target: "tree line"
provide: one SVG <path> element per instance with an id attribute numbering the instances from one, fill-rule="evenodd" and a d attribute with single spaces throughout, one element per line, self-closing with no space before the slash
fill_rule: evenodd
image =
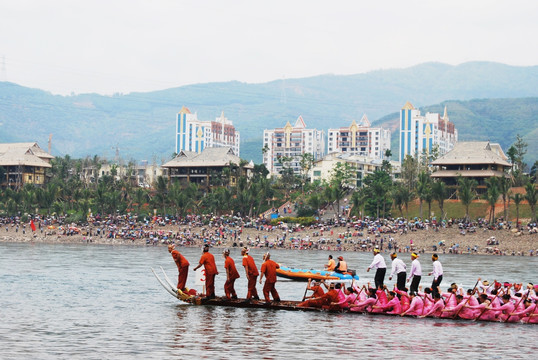
<path id="1" fill-rule="evenodd" d="M 255 165 L 251 178 L 243 176 L 242 169 L 247 163 L 232 164 L 217 176 L 211 176 L 211 191 L 192 183 L 186 186 L 162 176 L 158 177 L 150 188 L 139 187 L 134 180 L 134 166 L 130 163 L 122 173 L 113 165 L 110 175 L 104 175 L 92 182 L 85 178 L 82 169 L 88 166 L 99 168 L 103 163 L 98 157 L 82 159 L 72 159 L 68 155 L 51 160 L 50 180 L 43 188 L 27 184 L 18 190 L 2 189 L 0 193 L 0 209 L 5 215 L 44 214 L 67 214 L 73 222 L 84 222 L 88 214 L 136 214 L 140 216 L 150 216 L 155 213 L 180 217 L 190 214 L 207 214 L 257 217 L 267 211 L 272 211 L 288 201 L 292 203 L 295 214 L 300 217 L 317 216 L 324 212 L 336 216 L 349 216 L 383 218 L 400 216 L 409 218 L 408 211 L 410 202 L 418 200 L 420 218 L 430 218 L 432 203 L 437 202 L 442 218 L 449 216 L 445 210 L 445 199 L 456 197 L 465 208 L 465 219 L 470 221 L 469 206 L 478 197 L 476 180 L 459 177 L 456 187 L 449 187 L 444 182 L 431 179 L 429 164 L 436 155 L 434 151 L 419 158 L 405 157 L 399 179 L 394 179 L 390 162 L 385 160 L 379 168 L 357 183 L 357 170 L 348 163 L 339 163 L 332 170 L 327 180 L 311 182 L 308 176 L 314 161 L 311 154 L 304 154 L 296 163 L 300 167 L 298 175 L 292 167 L 292 159 L 285 158 L 279 159 L 282 166 L 280 177 L 267 178 L 268 172 L 264 165 Z M 515 204 L 518 224 L 520 203 L 528 201 L 532 216 L 531 221 L 536 221 L 536 171 L 527 174 L 523 160 L 525 145 L 518 136 L 514 151 L 509 150 L 509 155 L 515 164 L 510 177 L 488 179 L 483 197 L 491 207 L 488 222 L 495 223 L 495 207 L 500 197 L 503 203 L 503 218 L 507 220 L 507 205 L 511 200 Z M 524 186 L 525 194 L 511 193 L 512 185 Z M 230 185 L 231 176 L 237 180 L 234 186 Z M 385 156 L 391 158 L 390 149 Z"/>

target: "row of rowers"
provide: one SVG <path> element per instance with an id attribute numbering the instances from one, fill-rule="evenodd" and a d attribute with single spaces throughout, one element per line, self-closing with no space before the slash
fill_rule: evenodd
<path id="1" fill-rule="evenodd" d="M 265 275 L 265 283 L 263 289 L 264 298 L 269 304 L 271 295 L 275 302 L 279 302 L 280 298 L 275 286 L 277 279 L 277 274 L 276 270 L 280 267 L 275 261 L 271 260 L 269 252 L 263 255 L 263 262 L 259 272 L 253 257 L 249 255 L 249 249 L 245 247 L 241 250 L 242 258 L 242 264 L 245 269 L 246 276 L 248 283 L 248 289 L 245 301 L 255 300 L 259 300 L 256 285 L 258 275 L 260 285 Z M 214 281 L 215 277 L 218 273 L 214 257 L 209 251 L 210 248 L 207 244 L 204 248 L 198 264 L 193 270 L 196 270 L 204 265 L 205 273 L 205 283 L 206 297 L 209 299 L 215 298 L 215 290 Z M 235 280 L 240 277 L 233 259 L 230 255 L 229 249 L 225 249 L 222 254 L 225 259 L 224 265 L 226 272 L 226 281 L 224 285 L 225 296 L 229 299 L 238 299 L 234 286 Z M 176 249 L 174 245 L 169 245 L 168 250 L 171 254 L 178 268 L 178 280 L 177 289 L 185 293 L 191 293 L 186 287 L 189 264 L 186 258 Z"/>
<path id="2" fill-rule="evenodd" d="M 383 283 L 387 266 L 378 250 L 374 248 L 374 258 L 367 270 L 376 269 L 375 280 L 376 288 L 364 287 L 360 288 L 353 283 L 348 289 L 341 283 L 332 283 L 328 286 L 323 282 L 309 282 L 308 289 L 314 293 L 306 298 L 297 306 L 322 308 L 333 310 L 348 310 L 354 312 L 384 313 L 393 315 L 427 317 L 456 318 L 490 321 L 538 323 L 538 285 L 528 284 L 525 289 L 521 283 L 516 284 L 483 281 L 479 278 L 474 288 L 466 290 L 454 283 L 443 293 L 440 287 L 443 270 L 437 254 L 432 255 L 433 271 L 428 274 L 433 276 L 432 286 L 422 291 L 419 285 L 422 275 L 421 266 L 416 253 L 411 254 L 413 268 L 407 277 L 405 263 L 397 258 L 397 254 L 391 254 L 392 270 L 389 280 L 396 274 L 397 283 L 391 292 Z M 335 272 L 347 266 L 341 255 L 335 265 L 331 256 L 326 267 L 336 266 Z M 406 282 L 411 281 L 411 290 L 405 287 Z M 328 291 L 324 293 L 323 284 Z"/>
<path id="3" fill-rule="evenodd" d="M 508 322 L 538 323 L 538 285 L 528 284 L 526 288 L 514 293 L 513 284 L 505 284 L 504 288 L 496 280 L 492 285 L 478 280 L 475 288 L 466 290 L 456 284 L 452 284 L 444 294 L 439 288 L 434 294 L 429 287 L 423 291 L 409 293 L 395 288 L 389 292 L 387 288 L 375 289 L 364 286 L 360 288 L 353 283 L 350 287 L 346 288 L 340 283 L 330 283 L 328 287 L 324 281 L 318 282 L 309 282 L 308 289 L 314 292 L 297 306 L 304 307 L 313 307 L 331 310 L 346 310 L 354 312 L 381 313 L 404 316 L 429 317 Z M 322 285 L 326 287 L 328 291 L 324 292 Z"/>

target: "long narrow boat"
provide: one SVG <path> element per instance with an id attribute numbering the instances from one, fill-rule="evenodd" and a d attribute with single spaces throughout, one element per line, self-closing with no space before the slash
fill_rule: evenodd
<path id="1" fill-rule="evenodd" d="M 279 269 L 276 270 L 278 276 L 280 277 L 298 281 L 307 281 L 308 279 L 319 280 L 359 280 L 359 276 L 353 271 L 348 272 L 344 273 L 340 273 L 332 271 L 309 269 L 299 269 L 287 267 L 281 265 Z"/>
<path id="2" fill-rule="evenodd" d="M 152 268 L 151 270 L 163 288 L 174 297 L 186 303 L 197 306 L 215 306 L 241 308 L 269 309 L 274 310 L 297 311 L 319 312 L 347 314 L 384 315 L 383 316 L 395 317 L 400 315 L 382 313 L 378 313 L 350 311 L 347 309 L 332 309 L 308 307 L 302 307 L 298 306 L 301 301 L 284 301 L 267 303 L 262 300 L 245 301 L 245 299 L 238 299 L 232 300 L 225 297 L 218 297 L 210 299 L 186 294 L 177 289 L 169 280 L 162 268 L 161 269 L 165 278 L 164 282 Z M 459 318 L 432 318 L 439 320 L 476 321 L 482 322 L 485 320 L 467 320 Z M 412 317 L 416 318 L 416 316 L 405 316 Z M 533 323 L 524 323 L 528 325 Z"/>

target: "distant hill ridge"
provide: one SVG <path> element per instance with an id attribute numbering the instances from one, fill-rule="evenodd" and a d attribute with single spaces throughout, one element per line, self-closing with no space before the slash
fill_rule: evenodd
<path id="1" fill-rule="evenodd" d="M 241 133 L 241 158 L 261 162 L 262 133 L 265 128 L 280 127 L 302 115 L 308 127 L 326 130 L 330 127 L 348 126 L 353 119 L 359 120 L 365 113 L 374 124 L 393 124 L 400 108 L 408 101 L 423 111 L 441 112 L 447 104 L 449 117 L 457 126 L 461 140 L 488 140 L 499 142 L 505 148 L 514 142 L 516 133 L 520 133 L 529 144 L 526 162 L 531 163 L 538 159 L 537 138 L 538 66 L 520 67 L 488 62 L 470 62 L 455 66 L 438 63 L 427 63 L 404 69 L 379 70 L 357 75 L 322 75 L 308 78 L 280 80 L 259 84 L 249 84 L 238 82 L 196 84 L 152 92 L 109 95 L 87 94 L 60 96 L 6 82 L 0 82 L 0 142 L 36 141 L 45 149 L 49 134 L 53 134 L 53 154 L 83 157 L 94 154 L 113 159 L 117 147 L 123 159 L 147 160 L 159 163 L 170 158 L 174 150 L 175 115 L 184 104 L 202 120 L 213 120 L 223 111 Z M 397 147 L 393 147 L 393 153 L 397 154 Z"/>

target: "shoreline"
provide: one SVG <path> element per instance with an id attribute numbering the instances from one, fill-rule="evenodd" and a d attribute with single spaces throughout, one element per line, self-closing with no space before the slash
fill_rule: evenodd
<path id="1" fill-rule="evenodd" d="M 265 241 L 266 235 L 271 250 L 286 249 L 307 250 L 345 251 L 350 252 L 371 251 L 374 246 L 381 248 L 383 253 L 387 254 L 394 251 L 394 246 L 398 246 L 398 252 L 443 253 L 494 255 L 538 256 L 538 234 L 526 231 L 521 235 L 507 229 L 497 230 L 489 230 L 479 229 L 474 233 L 468 233 L 461 235 L 460 230 L 456 227 L 443 228 L 438 231 L 432 229 L 411 231 L 407 233 L 385 233 L 377 237 L 373 234 L 364 234 L 360 236 L 343 236 L 348 229 L 341 227 L 335 227 L 321 235 L 318 229 L 307 229 L 290 233 L 278 228 L 268 231 L 244 227 L 240 236 L 235 241 L 236 247 L 247 246 L 254 248 L 266 248 Z M 160 240 L 148 243 L 146 238 L 139 239 L 109 238 L 102 236 L 85 236 L 80 234 L 70 235 L 45 235 L 38 231 L 25 233 L 12 231 L 0 232 L 0 243 L 83 244 L 94 245 L 133 246 L 163 246 L 173 242 L 180 247 L 201 247 L 203 243 L 201 237 L 188 245 L 181 244 L 178 239 Z M 194 226 L 176 226 L 160 227 L 154 231 L 171 232 L 176 233 L 180 230 L 188 229 L 194 234 L 199 234 L 208 227 Z M 218 240 L 212 245 L 217 248 L 234 247 L 234 238 L 229 235 L 226 240 Z M 498 245 L 487 245 L 488 241 L 492 236 L 498 241 Z M 282 247 L 276 245 L 285 233 L 286 237 Z M 254 242 L 256 238 L 260 239 L 258 245 Z M 392 250 L 388 249 L 389 239 Z M 350 229 L 352 233 L 357 231 Z"/>

